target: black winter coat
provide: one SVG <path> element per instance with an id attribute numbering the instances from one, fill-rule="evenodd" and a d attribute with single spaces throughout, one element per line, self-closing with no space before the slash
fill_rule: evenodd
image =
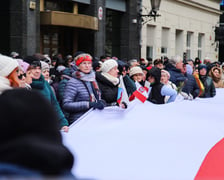
<path id="1" fill-rule="evenodd" d="M 118 85 L 115 85 L 106 78 L 99 72 L 96 73 L 96 78 L 99 88 L 101 91 L 101 97 L 104 101 L 105 100 L 108 105 L 113 105 L 117 104 L 118 89 Z"/>

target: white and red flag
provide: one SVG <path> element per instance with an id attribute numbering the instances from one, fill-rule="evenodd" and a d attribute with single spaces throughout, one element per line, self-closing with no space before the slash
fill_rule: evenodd
<path id="1" fill-rule="evenodd" d="M 143 104 L 145 102 L 148 97 L 148 93 L 145 87 L 141 86 L 138 82 L 135 82 L 137 90 L 136 88 L 136 90 L 133 94 L 135 97 L 136 98 L 142 102 Z"/>

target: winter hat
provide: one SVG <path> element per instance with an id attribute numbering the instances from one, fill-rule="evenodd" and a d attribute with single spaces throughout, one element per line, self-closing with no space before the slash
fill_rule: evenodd
<path id="1" fill-rule="evenodd" d="M 29 64 L 33 66 L 37 66 L 41 67 L 41 65 L 40 61 L 37 57 L 33 56 L 26 56 L 23 60 Z"/>
<path id="2" fill-rule="evenodd" d="M 191 65 L 187 64 L 186 63 L 186 68 L 187 74 L 192 74 L 193 73 L 193 69 Z"/>
<path id="3" fill-rule="evenodd" d="M 136 67 L 132 67 L 130 70 L 129 75 L 131 77 L 136 74 L 142 74 L 143 76 L 143 72 L 141 68 L 137 66 L 134 66 Z"/>
<path id="4" fill-rule="evenodd" d="M 66 67 L 62 65 L 60 65 L 55 69 L 60 73 L 66 69 Z"/>
<path id="5" fill-rule="evenodd" d="M 19 56 L 20 55 L 16 52 L 11 52 L 10 55 L 12 58 L 15 58 Z"/>
<path id="6" fill-rule="evenodd" d="M 17 61 L 19 65 L 19 66 L 23 71 L 25 74 L 27 70 L 30 65 L 21 59 L 17 59 Z"/>
<path id="7" fill-rule="evenodd" d="M 81 54 L 77 56 L 76 56 L 74 60 L 75 60 L 76 66 L 79 66 L 82 62 L 87 61 L 92 62 L 92 56 L 91 55 L 86 53 L 83 53 Z"/>
<path id="8" fill-rule="evenodd" d="M 7 76 L 17 67 L 19 66 L 18 62 L 14 59 L 13 59 L 10 57 L 4 55 L 0 55 L 0 76 L 6 77 Z"/>
<path id="9" fill-rule="evenodd" d="M 199 71 L 204 68 L 205 69 L 207 70 L 207 66 L 204 64 L 200 64 L 198 67 L 198 71 Z"/>
<path id="10" fill-rule="evenodd" d="M 116 60 L 112 59 L 109 59 L 105 61 L 104 62 L 101 67 L 101 71 L 104 72 L 108 73 L 106 72 L 108 72 L 113 68 L 117 66 L 118 66 L 118 64 Z"/>
<path id="11" fill-rule="evenodd" d="M 42 72 L 46 70 L 49 70 L 50 69 L 49 64 L 43 61 L 40 61 L 41 65 L 41 70 Z"/>

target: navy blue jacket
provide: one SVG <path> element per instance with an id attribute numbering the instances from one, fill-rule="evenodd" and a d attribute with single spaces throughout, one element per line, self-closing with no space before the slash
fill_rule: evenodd
<path id="1" fill-rule="evenodd" d="M 182 90 L 184 92 L 188 94 L 190 94 L 194 97 L 192 98 L 196 98 L 199 94 L 200 90 L 196 81 L 193 75 L 189 74 L 186 73 L 185 76 L 187 78 L 185 82 L 185 84 Z"/>

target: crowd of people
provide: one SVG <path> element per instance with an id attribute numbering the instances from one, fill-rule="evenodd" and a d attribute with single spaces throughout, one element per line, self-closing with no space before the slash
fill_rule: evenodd
<path id="1" fill-rule="evenodd" d="M 12 52 L 11 56 L 0 55 L 0 93 L 7 89 L 16 88 L 23 88 L 33 91 L 39 91 L 52 105 L 56 111 L 60 124 L 60 129 L 66 132 L 69 130 L 69 126 L 91 108 L 101 110 L 108 106 L 118 106 L 121 108 L 127 108 L 129 103 L 136 98 L 143 102 L 147 100 L 155 104 L 163 104 L 173 102 L 180 97 L 186 100 L 191 100 L 197 97 L 206 98 L 215 96 L 216 92 L 216 88 L 224 88 L 224 66 L 217 62 L 212 62 L 207 56 L 202 63 L 199 58 L 185 60 L 180 56 L 174 56 L 169 59 L 166 57 L 162 59 L 145 59 L 141 58 L 140 60 L 134 59 L 127 61 L 120 60 L 116 57 L 102 56 L 99 58 L 94 58 L 89 54 L 78 50 L 74 55 L 68 55 L 64 58 L 60 53 L 51 58 L 47 55 L 37 53 L 31 56 L 20 57 L 18 53 Z"/>
<path id="2" fill-rule="evenodd" d="M 114 57 L 107 56 L 102 56 L 98 59 L 91 56 L 90 54 L 79 51 L 74 56 L 68 55 L 64 58 L 59 54 L 51 58 L 47 55 L 43 55 L 38 53 L 31 56 L 21 57 L 12 52 L 12 57 L 1 55 L 2 67 L 1 71 L 4 72 L 4 68 L 8 66 L 12 68 L 6 72 L 1 74 L 2 82 L 5 82 L 1 87 L 2 90 L 15 87 L 22 87 L 31 90 L 38 90 L 49 100 L 56 110 L 60 120 L 61 127 L 64 131 L 68 131 L 68 126 L 76 120 L 90 108 L 102 109 L 106 106 L 119 106 L 122 108 L 127 108 L 129 102 L 138 97 L 136 97 L 134 92 L 138 91 L 144 95 L 148 101 L 157 104 L 162 104 L 175 101 L 177 95 L 181 95 L 185 99 L 193 99 L 197 97 L 211 97 L 215 96 L 215 88 L 224 88 L 223 78 L 224 80 L 223 66 L 218 62 L 211 63 L 210 58 L 205 58 L 203 64 L 198 57 L 194 60 L 184 60 L 179 56 L 175 56 L 170 58 L 158 59 L 152 61 L 144 59 L 133 59 L 126 62 Z M 6 79 L 9 80 L 6 84 Z"/>
<path id="3" fill-rule="evenodd" d="M 69 125 L 78 119 L 91 108 L 101 110 L 108 106 L 117 106 L 121 108 L 126 109 L 131 101 L 137 99 L 144 103 L 146 100 L 155 104 L 160 104 L 171 103 L 181 98 L 183 100 L 194 100 L 196 97 L 205 98 L 215 97 L 216 93 L 216 88 L 224 88 L 224 65 L 217 62 L 212 62 L 209 58 L 205 58 L 203 62 L 198 58 L 185 60 L 180 56 L 174 56 L 170 58 L 156 59 L 132 59 L 128 61 L 120 60 L 116 57 L 102 56 L 98 59 L 85 52 L 79 51 L 73 55 L 68 55 L 64 57 L 60 54 L 51 57 L 38 53 L 30 56 L 20 57 L 18 53 L 12 52 L 10 56 L 0 55 L 0 109 L 1 113 L 11 115 L 3 123 L 2 132 L 15 125 L 15 134 L 8 137 L 14 142 L 22 148 L 27 147 L 31 149 L 28 153 L 32 156 L 31 148 L 36 148 L 28 138 L 32 136 L 37 139 L 40 145 L 34 152 L 38 154 L 38 149 L 47 144 L 47 149 L 41 149 L 52 153 L 52 156 L 34 159 L 33 164 L 28 161 L 23 161 L 24 154 L 20 150 L 15 158 L 6 158 L 6 156 L 0 156 L 1 162 L 0 167 L 11 172 L 19 169 L 7 163 L 22 163 L 26 167 L 32 167 L 37 169 L 41 169 L 42 174 L 46 171 L 50 174 L 63 174 L 57 167 L 63 166 L 68 167 L 63 170 L 71 170 L 73 158 L 69 151 L 64 147 L 58 134 L 55 130 L 69 131 Z M 36 167 L 36 164 L 49 158 L 51 164 L 55 153 L 51 146 L 61 149 L 61 155 L 59 151 L 57 156 L 63 158 L 55 165 L 55 169 L 50 169 L 46 166 Z M 14 146 L 9 146 L 5 140 L 2 140 L 2 145 L 7 148 L 0 148 L 1 154 L 5 152 L 10 152 Z M 23 172 L 32 174 L 38 173 L 35 171 Z M 32 147 L 26 146 L 26 142 L 30 142 Z M 38 131 L 39 125 L 43 131 Z M 27 138 L 23 135 L 30 135 Z M 17 136 L 19 139 L 12 139 Z M 54 124 L 52 130 L 51 123 Z M 46 132 L 46 137 L 42 135 Z M 52 145 L 48 144 L 51 140 Z M 31 115 L 35 112 L 35 116 Z M 63 157 L 63 152 L 66 157 Z"/>

